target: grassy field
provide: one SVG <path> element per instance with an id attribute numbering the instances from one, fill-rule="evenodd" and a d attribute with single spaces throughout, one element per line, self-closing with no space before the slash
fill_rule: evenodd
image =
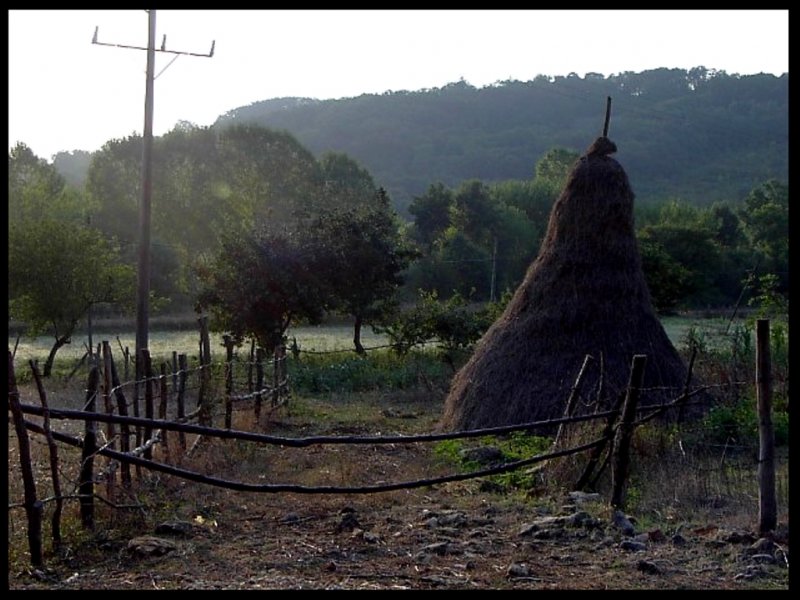
<path id="1" fill-rule="evenodd" d="M 720 317 L 712 318 L 677 316 L 662 317 L 661 324 L 677 349 L 684 347 L 690 333 L 714 347 L 724 343 L 729 319 Z M 292 328 L 288 333 L 289 341 L 296 340 L 299 348 L 304 351 L 319 352 L 338 350 L 352 350 L 353 329 L 347 324 L 329 325 Z M 151 355 L 155 357 L 169 357 L 173 351 L 197 357 L 199 344 L 199 332 L 191 329 L 158 329 L 150 332 L 149 336 Z M 46 359 L 53 342 L 51 337 L 26 338 L 21 337 L 15 356 L 17 360 Z M 92 337 L 95 345 L 104 340 L 109 340 L 116 355 L 120 350 L 120 346 L 129 348 L 131 353 L 135 347 L 135 333 L 130 329 L 118 334 L 98 333 Z M 84 355 L 88 341 L 86 334 L 75 335 L 72 343 L 60 349 L 57 357 L 61 360 L 78 360 Z M 373 334 L 369 327 L 362 330 L 362 344 L 367 348 L 384 345 L 388 341 L 384 336 Z M 225 353 L 221 335 L 211 334 L 212 355 Z M 16 336 L 9 336 L 9 349 L 13 349 L 16 341 Z M 741 326 L 742 320 L 736 320 L 730 327 L 731 332 L 737 324 Z"/>
<path id="2" fill-rule="evenodd" d="M 352 349 L 353 329 L 345 325 L 326 325 L 317 327 L 297 327 L 289 331 L 289 341 L 296 339 L 298 346 L 301 350 L 318 352 L 323 351 Z M 156 330 L 149 333 L 149 348 L 153 357 L 170 356 L 173 351 L 197 357 L 199 348 L 199 331 L 179 330 Z M 18 361 L 26 361 L 32 359 L 45 360 L 52 346 L 53 339 L 49 337 L 24 338 L 20 339 L 15 356 Z M 133 352 L 135 345 L 135 334 L 132 330 L 118 334 L 99 333 L 92 336 L 95 345 L 105 340 L 110 341 L 114 355 L 120 352 L 120 346 L 127 347 Z M 85 354 L 88 337 L 83 334 L 74 338 L 72 343 L 59 350 L 57 358 L 61 360 L 78 360 Z M 386 338 L 374 334 L 367 328 L 362 333 L 362 344 L 368 348 L 386 344 Z M 221 335 L 211 333 L 211 355 L 224 355 L 224 347 Z M 16 338 L 9 335 L 9 349 L 13 350 Z"/>

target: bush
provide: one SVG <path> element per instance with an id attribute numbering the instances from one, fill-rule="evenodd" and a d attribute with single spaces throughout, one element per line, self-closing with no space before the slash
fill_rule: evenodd
<path id="1" fill-rule="evenodd" d="M 420 350 L 401 356 L 385 350 L 376 350 L 362 356 L 349 353 L 344 354 L 340 352 L 324 354 L 301 353 L 301 359 L 288 361 L 289 378 L 292 388 L 305 393 L 350 392 L 359 392 L 380 389 L 404 389 L 416 386 L 421 378 L 436 381 L 443 381 L 449 377 L 442 364 L 431 352 Z"/>

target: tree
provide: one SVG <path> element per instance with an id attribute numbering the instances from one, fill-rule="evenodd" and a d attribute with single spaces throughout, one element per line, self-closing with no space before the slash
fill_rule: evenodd
<path id="1" fill-rule="evenodd" d="M 453 192 L 441 182 L 437 182 L 430 185 L 426 193 L 420 196 L 415 196 L 408 208 L 409 213 L 414 217 L 413 237 L 430 253 L 436 240 L 447 228 L 450 224 L 450 213 L 453 200 Z"/>
<path id="2" fill-rule="evenodd" d="M 359 355 L 365 352 L 361 340 L 361 331 L 364 324 L 378 322 L 392 313 L 396 306 L 395 292 L 404 283 L 401 275 L 415 254 L 401 239 L 396 215 L 391 208 L 390 200 L 382 188 L 377 191 L 373 206 L 331 210 L 318 218 L 313 228 L 317 249 L 316 272 L 326 280 L 330 293 L 328 301 L 331 306 L 354 317 L 354 346 Z"/>
<path id="3" fill-rule="evenodd" d="M 135 272 L 131 267 L 120 263 L 119 249 L 95 229 L 44 217 L 39 219 L 28 219 L 11 224 L 9 232 L 9 310 L 11 317 L 26 322 L 32 335 L 49 330 L 55 340 L 45 364 L 43 376 L 50 376 L 57 351 L 70 341 L 77 325 L 92 306 L 101 303 L 113 303 L 130 307 L 134 296 Z"/>
<path id="4" fill-rule="evenodd" d="M 580 155 L 575 151 L 559 147 L 555 147 L 547 151 L 535 165 L 535 180 L 540 182 L 547 183 L 559 191 L 565 186 L 568 176 Z"/>
<path id="5" fill-rule="evenodd" d="M 462 233 L 475 243 L 488 249 L 492 246 L 496 237 L 500 219 L 500 211 L 497 203 L 490 193 L 488 186 L 481 181 L 473 179 L 464 182 L 455 192 L 451 216 L 452 223 Z"/>
<path id="6" fill-rule="evenodd" d="M 744 206 L 739 213 L 747 239 L 762 257 L 762 265 L 761 270 L 778 276 L 778 282 L 775 289 L 783 293 L 788 293 L 788 253 L 789 237 L 788 216 L 789 194 L 787 185 L 773 179 L 758 186 L 749 193 L 744 202 Z"/>
<path id="7" fill-rule="evenodd" d="M 642 267 L 654 307 L 660 314 L 668 314 L 674 312 L 681 303 L 692 291 L 690 282 L 691 272 L 670 256 L 661 243 L 659 242 L 647 230 L 637 236 L 639 249 L 642 261 Z"/>
<path id="8" fill-rule="evenodd" d="M 323 179 L 322 204 L 317 210 L 323 210 L 332 206 L 336 206 L 342 209 L 348 209 L 368 205 L 373 201 L 378 189 L 370 173 L 352 158 L 343 153 L 328 152 L 323 155 L 319 161 Z"/>
<path id="9" fill-rule="evenodd" d="M 67 190 L 64 179 L 57 171 L 54 166 L 39 158 L 24 143 L 19 143 L 9 151 L 8 176 L 8 218 L 10 223 L 24 219 L 37 219 L 46 215 L 57 219 L 69 219 L 79 222 L 85 221 L 87 205 L 86 199 L 74 190 Z"/>
<path id="10" fill-rule="evenodd" d="M 59 152 L 53 156 L 53 166 L 64 179 L 67 184 L 79 189 L 83 188 L 92 158 L 92 153 L 81 150 L 74 150 L 70 152 L 65 151 Z"/>
<path id="11" fill-rule="evenodd" d="M 315 247 L 297 234 L 285 229 L 270 229 L 265 227 L 246 236 L 230 236 L 223 239 L 221 248 L 211 261 L 197 267 L 201 285 L 197 306 L 199 310 L 209 309 L 213 315 L 212 330 L 229 332 L 238 344 L 248 337 L 253 337 L 267 352 L 273 352 L 283 341 L 286 330 L 295 321 L 306 320 L 311 323 L 319 323 L 324 315 L 325 301 L 325 287 L 314 269 Z"/>
<path id="12" fill-rule="evenodd" d="M 724 301 L 718 285 L 718 279 L 721 273 L 722 259 L 721 249 L 714 240 L 712 232 L 701 224 L 689 225 L 673 225 L 669 223 L 661 223 L 654 226 L 645 226 L 637 232 L 637 239 L 648 254 L 648 261 L 643 266 L 648 285 L 651 286 L 651 293 L 661 304 L 662 310 L 678 304 L 690 306 L 717 305 Z"/>
<path id="13" fill-rule="evenodd" d="M 468 350 L 483 334 L 502 311 L 502 303 L 489 303 L 478 309 L 471 308 L 467 298 L 457 292 L 444 301 L 440 300 L 436 292 L 427 292 L 421 290 L 414 305 L 395 315 L 393 319 L 375 330 L 388 336 L 395 352 L 402 355 L 413 347 L 434 341 L 438 343 L 438 349 L 443 360 L 453 368 L 458 355 Z M 505 297 L 501 302 L 506 303 L 509 297 Z"/>

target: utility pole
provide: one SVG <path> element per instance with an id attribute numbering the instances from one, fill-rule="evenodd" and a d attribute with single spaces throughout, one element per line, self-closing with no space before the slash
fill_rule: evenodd
<path id="1" fill-rule="evenodd" d="M 136 379 L 138 380 L 148 375 L 141 372 L 140 351 L 148 348 L 149 295 L 150 289 L 150 238 L 152 183 L 152 158 L 155 52 L 205 57 L 213 57 L 215 42 L 212 40 L 211 51 L 206 54 L 166 50 L 166 34 L 159 49 L 155 49 L 156 23 L 156 9 L 149 9 L 148 44 L 146 48 L 128 45 L 98 42 L 99 27 L 96 27 L 92 40 L 94 44 L 147 51 L 145 111 L 143 137 L 142 172 L 142 193 L 139 214 L 139 237 L 136 304 L 137 308 L 136 325 Z"/>
<path id="2" fill-rule="evenodd" d="M 149 373 L 142 372 L 144 365 L 140 359 L 141 351 L 148 348 L 149 294 L 150 274 L 150 239 L 152 180 L 152 150 L 154 75 L 156 20 L 156 11 L 151 9 L 148 14 L 149 18 L 146 73 L 145 114 L 143 134 L 142 177 L 142 192 L 139 219 L 139 237 L 136 305 L 137 309 L 135 349 L 137 380 L 148 377 Z"/>

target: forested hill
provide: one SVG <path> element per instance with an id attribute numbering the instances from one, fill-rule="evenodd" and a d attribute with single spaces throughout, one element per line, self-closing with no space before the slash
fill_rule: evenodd
<path id="1" fill-rule="evenodd" d="M 530 82 L 508 81 L 477 89 L 463 80 L 438 88 L 415 91 L 388 91 L 382 94 L 323 101 L 305 98 L 272 99 L 237 108 L 221 116 L 215 125 L 254 123 L 290 132 L 304 146 L 317 155 L 327 151 L 343 152 L 360 162 L 389 193 L 402 213 L 414 195 L 420 195 L 435 181 L 452 187 L 470 178 L 486 182 L 532 178 L 535 163 L 551 148 L 561 147 L 581 152 L 602 132 L 607 96 L 613 97 L 609 135 L 619 148 L 616 157 L 626 169 L 639 202 L 678 198 L 703 206 L 718 200 L 739 201 L 756 185 L 769 178 L 788 180 L 788 74 L 778 77 L 767 74 L 742 76 L 699 67 L 688 70 L 666 68 L 606 76 L 599 74 L 537 77 Z"/>

